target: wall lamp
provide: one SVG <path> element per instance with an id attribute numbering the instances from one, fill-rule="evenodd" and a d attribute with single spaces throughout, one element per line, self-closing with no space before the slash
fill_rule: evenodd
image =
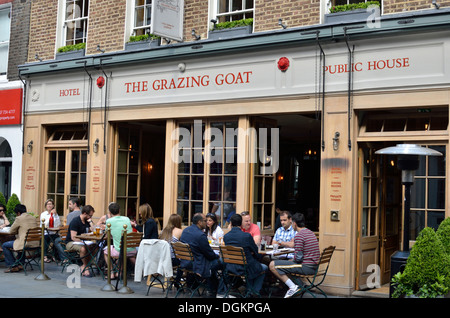
<path id="1" fill-rule="evenodd" d="M 201 39 L 201 36 L 197 35 L 195 29 L 192 29 L 191 35 L 192 33 L 192 35 L 195 39 L 197 41 Z"/>
<path id="2" fill-rule="evenodd" d="M 333 143 L 333 150 L 337 151 L 339 148 L 339 142 L 340 134 L 339 132 L 335 132 L 334 137 L 333 139 L 332 137 Z"/>
<path id="3" fill-rule="evenodd" d="M 278 25 L 282 27 L 284 29 L 288 28 L 286 27 L 288 26 L 282 23 L 282 19 L 280 18 L 278 21 Z"/>
<path id="4" fill-rule="evenodd" d="M 27 153 L 30 154 L 32 153 L 33 146 L 33 142 L 32 140 L 28 143 L 27 148 Z"/>
<path id="5" fill-rule="evenodd" d="M 94 142 L 93 147 L 93 151 L 94 153 L 98 153 L 99 145 L 99 139 L 97 138 Z"/>
<path id="6" fill-rule="evenodd" d="M 218 22 L 218 20 L 216 19 L 212 19 L 209 21 L 213 23 L 213 29 L 216 29 L 216 25 Z"/>
<path id="7" fill-rule="evenodd" d="M 102 50 L 100 44 L 98 44 L 97 47 L 97 51 L 100 51 L 101 53 L 105 53 L 105 51 L 103 48 Z"/>

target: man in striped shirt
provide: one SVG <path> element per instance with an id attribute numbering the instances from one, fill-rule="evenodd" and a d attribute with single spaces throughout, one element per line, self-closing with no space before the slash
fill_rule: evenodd
<path id="1" fill-rule="evenodd" d="M 304 215 L 300 213 L 297 213 L 292 216 L 294 230 L 298 231 L 294 238 L 294 243 L 295 255 L 293 260 L 274 260 L 269 264 L 269 268 L 278 279 L 287 285 L 289 289 L 284 298 L 288 298 L 292 296 L 297 292 L 299 287 L 286 275 L 289 273 L 298 273 L 307 275 L 314 274 L 317 268 L 320 257 L 320 251 L 317 239 L 314 233 L 305 227 L 305 220 Z"/>

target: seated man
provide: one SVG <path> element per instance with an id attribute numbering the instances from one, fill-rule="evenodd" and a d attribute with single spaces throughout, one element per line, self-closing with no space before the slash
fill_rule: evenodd
<path id="1" fill-rule="evenodd" d="M 202 213 L 196 213 L 193 218 L 192 225 L 184 229 L 181 235 L 180 240 L 181 242 L 189 244 L 194 258 L 193 264 L 186 260 L 181 260 L 180 264 L 181 268 L 192 268 L 192 270 L 203 278 L 207 279 L 210 295 L 216 293 L 218 285 L 217 270 L 221 269 L 221 264 L 219 261 L 219 256 L 214 252 L 209 244 L 206 233 L 204 231 L 206 227 L 206 216 Z"/>
<path id="2" fill-rule="evenodd" d="M 304 215 L 300 213 L 295 213 L 292 218 L 293 222 L 293 227 L 297 232 L 294 238 L 294 243 L 295 255 L 293 260 L 274 260 L 269 265 L 270 270 L 275 276 L 289 287 L 289 289 L 284 298 L 288 298 L 294 295 L 298 291 L 298 286 L 288 278 L 287 274 L 292 272 L 308 275 L 314 274 L 317 269 L 320 256 L 319 244 L 315 235 L 313 232 L 305 227 L 305 220 Z M 301 264 L 301 266 L 292 266 L 296 264 Z"/>
<path id="3" fill-rule="evenodd" d="M 294 230 L 292 223 L 292 214 L 288 211 L 280 211 L 280 218 L 281 226 L 277 229 L 273 238 L 272 243 L 273 245 L 277 244 L 279 248 L 285 248 L 283 247 L 294 248 L 294 236 L 298 232 Z M 286 258 L 292 258 L 294 254 L 288 254 Z"/>
<path id="4" fill-rule="evenodd" d="M 113 239 L 113 243 L 111 247 L 111 257 L 119 258 L 120 253 L 120 248 L 122 233 L 124 229 L 123 225 L 127 225 L 127 234 L 133 231 L 130 219 L 128 217 L 120 215 L 120 207 L 118 203 L 113 202 L 108 205 L 108 210 L 111 217 L 107 219 L 107 224 L 111 224 L 111 235 Z M 137 252 L 136 248 L 127 248 L 127 255 L 132 263 L 134 264 L 136 260 L 136 256 Z M 108 262 L 108 250 L 107 246 L 104 250 L 105 258 L 106 262 Z M 117 278 L 117 273 L 114 275 L 113 273 L 111 278 L 113 279 Z"/>
<path id="5" fill-rule="evenodd" d="M 83 276 L 91 277 L 90 271 L 85 271 L 85 269 L 90 260 L 89 253 L 83 241 L 75 237 L 75 236 L 94 231 L 94 225 L 91 219 L 95 211 L 91 205 L 85 205 L 81 211 L 81 215 L 74 218 L 71 222 L 69 226 L 68 233 L 66 239 L 66 249 L 71 252 L 71 251 L 75 251 L 79 252 L 82 262 L 81 271 Z"/>
<path id="6" fill-rule="evenodd" d="M 260 229 L 257 224 L 252 223 L 251 218 L 251 217 L 248 211 L 245 211 L 240 214 L 242 218 L 242 222 L 241 229 L 244 232 L 251 234 L 254 240 L 256 245 L 259 246 L 261 242 L 261 236 Z"/>
<path id="7" fill-rule="evenodd" d="M 12 267 L 16 261 L 16 259 L 11 249 L 18 250 L 22 250 L 24 246 L 27 233 L 30 228 L 39 227 L 39 222 L 37 218 L 27 212 L 26 205 L 19 204 L 13 209 L 17 216 L 10 229 L 10 235 L 16 235 L 16 239 L 12 241 L 5 242 L 2 246 L 6 264 L 8 268 L 5 271 L 5 273 L 14 272 L 18 272 L 23 269 L 21 265 Z M 19 262 L 23 263 L 25 254 Z"/>
<path id="8" fill-rule="evenodd" d="M 258 248 L 254 240 L 250 234 L 246 233 L 241 230 L 242 220 L 242 216 L 239 214 L 234 214 L 230 219 L 232 228 L 224 237 L 224 241 L 225 245 L 229 245 L 237 247 L 242 247 L 246 256 L 247 264 L 248 284 L 254 292 L 259 293 L 262 287 L 266 271 L 268 267 L 265 265 L 259 262 Z M 243 274 L 243 269 L 242 265 L 230 264 L 226 264 L 227 270 L 235 274 L 239 275 Z"/>

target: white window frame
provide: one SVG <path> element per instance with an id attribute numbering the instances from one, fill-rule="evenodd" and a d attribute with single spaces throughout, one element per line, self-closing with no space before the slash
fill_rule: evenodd
<path id="1" fill-rule="evenodd" d="M 210 0 L 210 4 L 209 6 L 210 8 L 209 13 L 210 17 L 209 22 L 211 19 L 215 19 L 219 20 L 219 17 L 236 15 L 237 14 L 243 14 L 247 13 L 252 12 L 254 18 L 255 12 L 255 1 L 253 0 L 253 8 L 248 9 L 244 8 L 245 4 L 245 0 L 242 1 L 243 8 L 241 10 L 231 11 L 232 5 L 232 1 L 234 0 L 230 0 L 229 7 L 229 11 L 228 11 L 224 13 L 219 13 L 219 1 L 221 0 Z"/>
<path id="2" fill-rule="evenodd" d="M 0 47 L 4 47 L 5 46 L 7 47 L 6 62 L 6 67 L 5 74 L 0 74 L 0 81 L 6 81 L 7 79 L 8 68 L 9 54 L 9 49 L 11 33 L 11 3 L 6 3 L 8 4 L 1 4 L 0 7 L 0 11 L 6 10 L 5 11 L 9 10 L 10 17 L 9 36 L 7 40 L 5 41 L 0 41 Z"/>
<path id="3" fill-rule="evenodd" d="M 147 33 L 151 33 L 153 28 L 153 22 L 151 21 L 150 25 L 146 25 L 142 27 L 135 27 L 135 16 L 136 8 L 135 4 L 136 0 L 127 0 L 126 7 L 125 29 L 124 37 L 124 41 L 125 43 L 129 41 L 130 36 L 136 35 L 135 34 L 135 29 L 145 29 L 149 28 L 151 30 Z M 153 0 L 151 5 L 152 7 L 153 5 Z"/>
<path id="4" fill-rule="evenodd" d="M 321 9 L 325 9 L 324 13 L 329 13 L 330 9 L 333 5 L 333 0 L 322 0 Z M 381 5 L 381 10 L 383 7 L 383 0 L 377 0 L 379 1 Z M 358 0 L 358 2 L 364 2 L 371 1 L 373 0 Z M 347 4 L 349 4 L 350 0 L 347 0 Z"/>
<path id="5" fill-rule="evenodd" d="M 86 17 L 78 18 L 72 21 L 66 19 L 66 13 L 67 15 L 66 6 L 67 0 L 59 0 L 58 2 L 57 27 L 57 31 L 55 45 L 55 53 L 58 48 L 68 45 L 66 42 L 66 29 L 68 23 L 79 23 L 84 20 L 85 20 L 87 24 L 86 29 L 86 34 L 84 38 L 85 39 L 84 43 L 88 43 L 88 33 L 89 15 L 90 5 L 89 6 L 88 13 Z M 83 0 L 86 2 L 90 3 L 90 0 Z"/>

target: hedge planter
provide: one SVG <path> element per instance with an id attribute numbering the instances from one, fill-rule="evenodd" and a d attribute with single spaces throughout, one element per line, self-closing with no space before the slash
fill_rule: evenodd
<path id="1" fill-rule="evenodd" d="M 144 41 L 129 42 L 125 43 L 125 50 L 139 50 L 155 48 L 159 46 L 160 46 L 161 40 L 159 37 L 158 39 L 156 39 L 149 41 L 148 40 Z"/>
<path id="2" fill-rule="evenodd" d="M 85 55 L 85 49 L 80 49 L 82 50 L 78 50 L 63 52 L 57 52 L 55 56 L 55 59 L 58 60 L 75 59 L 74 58 L 84 57 Z"/>
<path id="3" fill-rule="evenodd" d="M 357 22 L 366 21 L 370 17 L 371 19 L 375 18 L 380 17 L 380 11 L 378 10 L 357 9 L 356 10 L 347 11 L 325 14 L 325 18 L 324 22 L 330 24 L 342 23 Z"/>
<path id="4" fill-rule="evenodd" d="M 208 35 L 208 39 L 213 39 L 215 40 L 220 39 L 229 38 L 248 35 L 252 33 L 252 25 L 247 25 L 247 26 L 231 28 L 216 30 L 209 31 Z"/>

